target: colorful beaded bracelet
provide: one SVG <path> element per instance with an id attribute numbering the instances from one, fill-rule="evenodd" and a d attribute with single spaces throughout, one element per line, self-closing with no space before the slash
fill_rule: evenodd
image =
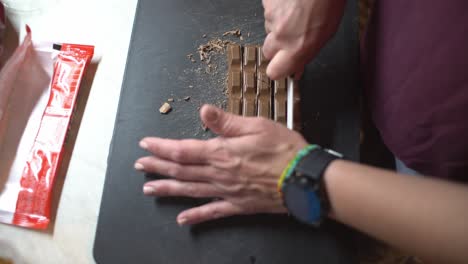
<path id="1" fill-rule="evenodd" d="M 299 151 L 298 152 L 294 158 L 290 161 L 285 169 L 284 169 L 280 178 L 278 181 L 278 191 L 282 196 L 282 187 L 285 180 L 290 177 L 293 171 L 301 159 L 312 151 L 319 148 L 319 146 L 317 145 L 309 145 Z"/>

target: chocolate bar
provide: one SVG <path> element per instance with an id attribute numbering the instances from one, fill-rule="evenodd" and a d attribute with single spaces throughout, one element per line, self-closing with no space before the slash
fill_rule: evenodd
<path id="1" fill-rule="evenodd" d="M 269 61 L 263 56 L 262 47 L 250 46 L 243 46 L 231 44 L 227 47 L 228 67 L 228 81 L 227 86 L 228 96 L 228 112 L 249 117 L 256 116 L 267 118 L 285 125 L 287 124 L 287 94 L 287 80 L 285 79 L 272 82 L 267 76 L 266 71 Z M 293 103 L 294 105 L 294 130 L 300 130 L 300 100 L 299 89 L 295 88 Z"/>
<path id="2" fill-rule="evenodd" d="M 271 94 L 271 82 L 266 73 L 266 71 L 268 64 L 268 60 L 264 56 L 262 51 L 262 47 L 258 47 L 257 50 L 257 109 L 257 113 L 259 117 L 263 117 L 268 119 L 272 119 Z"/>

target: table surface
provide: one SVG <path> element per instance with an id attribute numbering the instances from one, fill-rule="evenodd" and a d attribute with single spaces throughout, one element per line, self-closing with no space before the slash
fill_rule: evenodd
<path id="1" fill-rule="evenodd" d="M 203 138 L 209 135 L 201 127 L 196 108 L 203 103 L 222 104 L 224 97 L 222 82 L 226 69 L 221 60 L 216 63 L 216 56 L 212 59 L 221 75 L 200 73 L 197 67 L 204 67 L 191 62 L 185 57 L 210 38 L 222 35 L 227 30 L 238 28 L 248 36 L 244 39 L 245 43 L 261 43 L 264 38 L 264 32 L 261 1 L 243 0 L 199 0 L 195 1 L 179 0 L 140 0 L 118 111 L 98 224 L 94 254 L 99 263 L 130 263 L 138 259 L 138 263 L 201 263 L 306 263 L 310 258 L 319 262 L 336 263 L 350 263 L 353 259 L 345 231 L 323 228 L 316 230 L 299 224 L 286 216 L 248 216 L 225 219 L 191 227 L 180 228 L 174 221 L 179 211 L 204 202 L 187 199 L 156 199 L 142 196 L 141 189 L 144 182 L 158 176 L 134 172 L 133 161 L 146 153 L 138 147 L 138 141 L 143 137 L 149 135 L 171 138 Z M 301 89 L 301 99 L 302 133 L 308 140 L 344 153 L 348 158 L 358 159 L 359 120 L 357 68 L 358 45 L 355 19 L 356 1 L 350 0 L 342 26 L 336 36 L 308 67 L 299 85 Z M 167 98 L 174 98 L 173 111 L 168 115 L 161 115 L 156 111 Z M 191 95 L 190 102 L 178 101 L 186 95 Z"/>
<path id="2" fill-rule="evenodd" d="M 83 111 L 79 129 L 75 126 L 73 130 L 77 133 L 72 155 L 66 170 L 57 181 L 57 187 L 62 191 L 55 195 L 54 204 L 59 207 L 51 213 L 54 217 L 49 230 L 41 232 L 0 224 L 0 258 L 13 259 L 15 264 L 22 263 L 94 263 L 92 251 L 98 214 L 107 164 L 107 159 L 119 98 L 137 0 L 116 1 L 112 0 L 40 0 L 2 0 L 9 6 L 8 15 L 11 25 L 6 41 L 16 41 L 17 35 L 12 32 L 12 28 L 22 36 L 24 25 L 28 24 L 32 27 L 34 39 L 95 45 L 98 53 L 102 58 L 97 68 L 90 90 L 86 105 Z"/>

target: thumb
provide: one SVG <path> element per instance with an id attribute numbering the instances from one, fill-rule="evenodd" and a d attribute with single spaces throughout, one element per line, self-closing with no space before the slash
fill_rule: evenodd
<path id="1" fill-rule="evenodd" d="M 267 75 L 273 80 L 278 80 L 294 74 L 294 70 L 298 68 L 298 62 L 290 52 L 285 50 L 279 50 L 270 62 L 267 68 Z"/>
<path id="2" fill-rule="evenodd" d="M 201 108 L 200 113 L 201 119 L 205 126 L 215 133 L 221 136 L 230 137 L 234 137 L 244 135 L 252 132 L 250 128 L 255 127 L 250 125 L 245 122 L 252 122 L 251 118 L 247 118 L 225 112 L 221 109 L 211 105 L 205 105 Z"/>

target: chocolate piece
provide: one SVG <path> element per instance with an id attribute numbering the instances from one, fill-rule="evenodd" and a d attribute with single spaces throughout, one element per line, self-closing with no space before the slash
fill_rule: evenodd
<path id="1" fill-rule="evenodd" d="M 268 64 L 268 60 L 264 56 L 262 51 L 262 47 L 258 47 L 257 50 L 257 110 L 257 115 L 264 118 L 271 119 L 272 115 L 271 98 L 271 82 L 266 73 L 266 69 Z"/>
<path id="2" fill-rule="evenodd" d="M 171 110 L 172 108 L 170 104 L 166 102 L 160 107 L 159 112 L 162 114 L 168 114 Z"/>
<path id="3" fill-rule="evenodd" d="M 243 71 L 246 72 L 254 72 L 256 71 L 257 57 L 256 51 L 257 51 L 256 47 L 252 46 L 246 46 L 244 47 L 243 60 Z"/>
<path id="4" fill-rule="evenodd" d="M 223 33 L 223 36 L 228 36 L 230 35 L 240 37 L 242 34 L 240 29 L 236 29 L 234 30 L 228 31 Z"/>
<path id="5" fill-rule="evenodd" d="M 242 65 L 242 58 L 241 47 L 238 45 L 229 45 L 227 49 L 228 57 L 228 68 L 227 91 L 229 96 L 228 105 L 227 111 L 234 114 L 241 115 L 242 113 L 242 71 L 241 73 Z"/>
<path id="6" fill-rule="evenodd" d="M 256 47 L 252 46 L 245 46 L 243 56 L 243 116 L 256 116 L 256 99 L 257 95 L 256 76 L 256 63 L 257 65 Z"/>
<path id="7" fill-rule="evenodd" d="M 255 80 L 255 73 L 253 72 L 246 72 L 244 71 L 243 96 L 243 116 L 249 116 L 251 117 L 256 116 L 256 96 L 257 96 Z"/>
<path id="8" fill-rule="evenodd" d="M 287 104 L 286 106 L 287 98 L 286 89 L 287 85 L 287 81 L 286 79 L 282 79 L 274 82 L 274 111 L 273 115 L 275 121 L 283 124 L 286 125 L 286 114 Z"/>
<path id="9" fill-rule="evenodd" d="M 241 86 L 242 80 L 241 72 L 239 71 L 231 71 L 230 73 L 229 71 L 228 82 L 229 99 L 228 102 L 228 112 L 239 115 L 243 114 L 242 113 L 242 90 Z"/>

